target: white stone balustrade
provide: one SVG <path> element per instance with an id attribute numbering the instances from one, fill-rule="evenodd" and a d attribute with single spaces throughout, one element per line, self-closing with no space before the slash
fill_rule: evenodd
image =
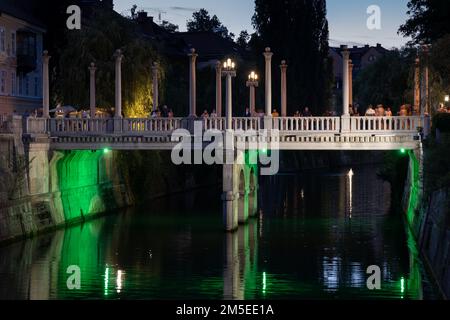
<path id="1" fill-rule="evenodd" d="M 11 128 L 10 124 L 12 120 L 13 119 L 9 116 L 4 115 L 0 115 L 0 133 L 11 133 Z"/>
<path id="2" fill-rule="evenodd" d="M 282 117 L 280 118 L 273 118 L 273 129 L 277 129 L 282 132 L 286 131 L 291 132 L 308 132 L 339 133 L 340 131 L 340 117 Z"/>
<path id="3" fill-rule="evenodd" d="M 26 125 L 26 133 L 41 134 L 48 134 L 49 130 L 48 124 L 50 120 L 45 118 L 27 118 Z"/>
<path id="4" fill-rule="evenodd" d="M 120 119 L 120 131 L 114 130 L 114 119 L 103 118 L 89 119 L 55 119 L 33 118 L 27 118 L 26 133 L 35 134 L 85 134 L 89 135 L 147 133 L 170 133 L 175 130 L 183 128 L 183 118 L 131 119 Z M 349 133 L 372 134 L 391 134 L 418 133 L 418 129 L 422 126 L 420 117 L 351 117 Z M 284 133 L 302 134 L 327 133 L 340 134 L 342 130 L 341 122 L 343 118 L 337 117 L 281 117 L 272 119 L 272 128 Z M 264 129 L 263 117 L 233 117 L 232 122 L 232 130 L 256 131 Z M 203 119 L 203 129 L 224 131 L 226 127 L 226 119 L 221 116 Z M 6 128 L 8 120 L 1 116 L 0 123 L 2 128 Z"/>
<path id="5" fill-rule="evenodd" d="M 351 132 L 370 133 L 413 133 L 418 131 L 418 129 L 421 125 L 420 117 L 352 117 L 350 123 L 350 128 Z"/>

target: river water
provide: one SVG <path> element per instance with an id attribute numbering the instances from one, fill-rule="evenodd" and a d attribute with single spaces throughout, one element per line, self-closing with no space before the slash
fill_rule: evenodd
<path id="1" fill-rule="evenodd" d="M 0 248 L 0 299 L 423 299 L 422 282 L 414 243 L 406 232 L 400 215 L 390 213 L 390 186 L 377 178 L 377 166 L 361 166 L 330 171 L 284 174 L 274 177 L 261 179 L 259 192 L 260 208 L 258 219 L 253 219 L 233 235 L 222 232 L 220 190 L 213 188 L 151 201 L 149 208 L 133 208 L 100 218 L 81 225 Z M 367 289 L 367 268 L 374 265 L 381 269 L 381 290 Z M 69 290 L 67 284 L 69 266 L 78 266 L 81 273 L 80 290 Z"/>

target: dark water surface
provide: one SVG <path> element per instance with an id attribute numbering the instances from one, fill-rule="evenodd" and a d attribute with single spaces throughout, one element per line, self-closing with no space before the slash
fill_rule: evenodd
<path id="1" fill-rule="evenodd" d="M 319 171 L 300 174 L 288 174 L 260 180 L 260 215 L 233 235 L 222 232 L 220 189 L 203 190 L 152 201 L 148 209 L 134 208 L 98 219 L 72 228 L 0 248 L 0 299 L 255 299 L 422 299 L 422 285 L 414 243 L 406 233 L 401 216 L 390 214 L 390 186 L 376 178 L 377 167 L 352 167 L 353 177 L 349 172 L 350 168 L 332 172 Z M 373 264 L 379 266 L 382 272 L 382 288 L 378 291 L 368 291 L 366 269 Z M 73 265 L 79 266 L 81 271 L 81 290 L 67 289 L 67 268 Z"/>

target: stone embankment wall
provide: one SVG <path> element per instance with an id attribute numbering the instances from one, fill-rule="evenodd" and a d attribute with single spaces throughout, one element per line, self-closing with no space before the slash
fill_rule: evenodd
<path id="1" fill-rule="evenodd" d="M 423 191 L 423 154 L 420 149 L 415 152 L 410 154 L 410 161 L 403 199 L 403 209 L 406 214 L 408 223 L 416 240 L 418 248 L 438 285 L 441 292 L 446 299 L 450 298 L 450 206 L 449 189 L 443 189 L 435 191 L 426 196 Z"/>
<path id="2" fill-rule="evenodd" d="M 133 197 L 117 169 L 116 153 L 108 150 L 86 151 L 50 151 L 48 141 L 35 142 L 24 146 L 21 140 L 16 138 L 17 134 L 1 134 L 0 139 L 0 242 L 12 240 L 50 230 L 55 228 L 80 222 L 106 212 L 134 204 Z"/>

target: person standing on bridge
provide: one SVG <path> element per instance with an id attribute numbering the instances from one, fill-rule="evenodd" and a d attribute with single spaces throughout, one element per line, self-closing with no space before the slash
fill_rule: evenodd
<path id="1" fill-rule="evenodd" d="M 305 107 L 303 114 L 303 117 L 312 117 L 312 113 L 310 112 L 309 107 Z"/>
<path id="2" fill-rule="evenodd" d="M 369 105 L 369 106 L 365 114 L 365 116 L 375 116 L 376 114 L 375 110 L 374 110 L 372 105 Z"/>
<path id="3" fill-rule="evenodd" d="M 386 108 L 385 116 L 388 117 L 392 117 L 393 115 L 392 109 L 389 107 Z"/>
<path id="4" fill-rule="evenodd" d="M 161 112 L 161 116 L 164 118 L 167 118 L 168 116 L 169 110 L 167 106 L 168 105 L 164 105 L 162 108 Z"/>

